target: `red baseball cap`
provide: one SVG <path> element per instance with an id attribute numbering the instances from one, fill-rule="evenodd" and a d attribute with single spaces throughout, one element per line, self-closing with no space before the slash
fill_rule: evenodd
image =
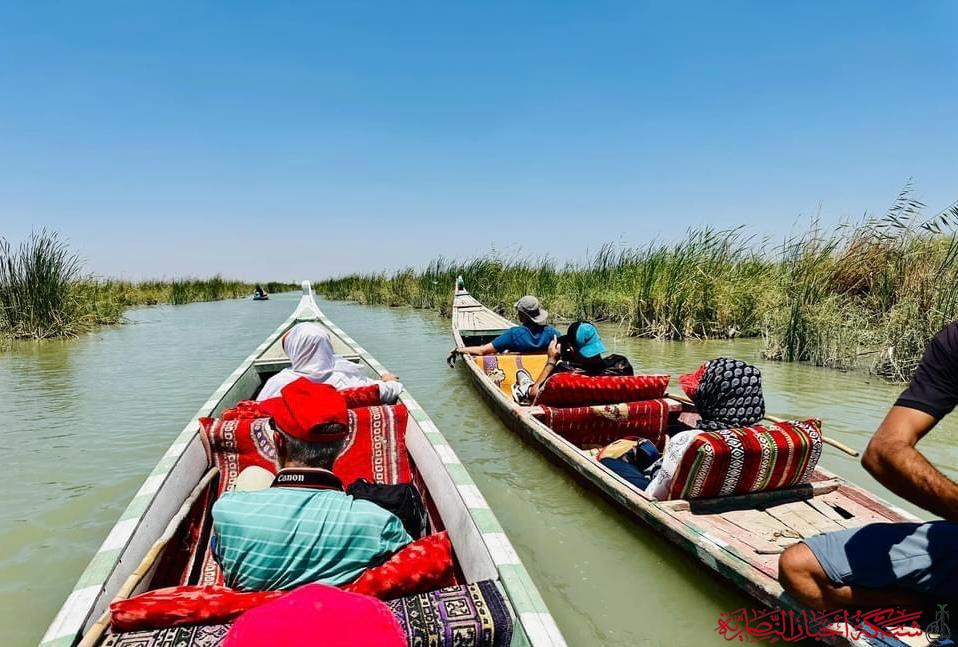
<path id="1" fill-rule="evenodd" d="M 346 399 L 331 385 L 315 383 L 306 378 L 301 378 L 284 387 L 279 396 L 259 403 L 262 409 L 269 414 L 280 431 L 299 440 L 310 442 L 333 442 L 344 439 L 348 434 L 348 417 Z M 343 431 L 334 434 L 317 428 L 328 423 L 338 423 L 343 425 Z"/>

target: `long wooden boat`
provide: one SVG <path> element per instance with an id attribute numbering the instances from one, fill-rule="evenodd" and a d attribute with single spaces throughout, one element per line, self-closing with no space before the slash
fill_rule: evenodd
<path id="1" fill-rule="evenodd" d="M 790 544 L 815 534 L 877 522 L 917 521 L 917 518 L 822 468 L 817 468 L 806 486 L 749 495 L 691 500 L 656 500 L 594 459 L 591 453 L 552 430 L 540 418 L 543 408 L 516 404 L 498 367 L 487 374 L 483 357 L 466 357 L 463 362 L 481 394 L 509 427 L 568 470 L 717 573 L 737 585 L 765 607 L 785 610 L 782 619 L 812 616 L 787 594 L 776 579 L 779 554 Z M 515 324 L 473 298 L 459 278 L 453 290 L 452 331 L 457 347 L 485 344 Z M 908 637 L 873 636 L 855 624 L 838 620 L 817 636 L 826 643 L 844 645 L 928 645 L 923 635 Z M 670 417 L 675 422 L 695 411 L 688 402 L 669 398 Z M 736 617 L 739 631 L 749 619 Z"/>
<path id="2" fill-rule="evenodd" d="M 174 518 L 208 471 L 208 460 L 199 435 L 199 417 L 216 417 L 242 400 L 251 399 L 267 378 L 290 364 L 281 346 L 281 336 L 298 322 L 312 321 L 326 327 L 337 353 L 367 367 L 372 374 L 382 374 L 386 369 L 363 348 L 327 318 L 316 305 L 309 282 L 303 282 L 303 294 L 294 313 L 245 359 L 184 427 L 127 507 L 89 564 L 42 639 L 41 647 L 75 646 L 94 625 Z M 513 645 L 560 647 L 566 644 L 534 584 L 492 511 L 441 432 L 411 395 L 404 391 L 400 398 L 410 412 L 405 440 L 417 482 L 424 484 L 423 496 L 450 536 L 458 568 L 467 583 L 493 579 L 506 599 L 514 620 Z M 150 573 L 130 593 L 150 590 Z"/>

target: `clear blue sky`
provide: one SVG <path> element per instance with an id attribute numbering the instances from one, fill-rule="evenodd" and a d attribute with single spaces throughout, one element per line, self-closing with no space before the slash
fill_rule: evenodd
<path id="1" fill-rule="evenodd" d="M 828 223 L 883 210 L 910 176 L 931 211 L 958 199 L 958 3 L 954 2 L 549 2 L 163 2 L 5 3 L 0 10 L 0 234 L 16 241 L 37 226 L 59 230 L 99 273 L 133 278 L 221 272 L 238 277 L 300 278 L 425 262 L 437 253 L 463 258 L 495 248 L 577 259 L 606 240 L 641 244 L 652 238 L 675 239 L 689 226 L 749 224 L 755 233 L 780 237 L 819 208 Z"/>

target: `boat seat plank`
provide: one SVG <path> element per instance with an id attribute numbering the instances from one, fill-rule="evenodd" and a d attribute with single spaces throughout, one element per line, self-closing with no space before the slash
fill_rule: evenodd
<path id="1" fill-rule="evenodd" d="M 832 521 L 842 529 L 846 528 L 857 527 L 862 523 L 850 523 L 851 520 L 845 518 L 830 505 L 822 500 L 812 500 L 807 503 L 827 518 Z"/>
<path id="2" fill-rule="evenodd" d="M 739 527 L 717 515 L 711 515 L 707 517 L 693 516 L 687 512 L 680 512 L 675 515 L 707 536 L 711 542 L 720 546 L 729 553 L 747 561 L 750 565 L 770 577 L 777 577 L 777 569 L 778 557 L 782 550 L 781 547 L 758 536 L 744 531 Z"/>
<path id="3" fill-rule="evenodd" d="M 325 330 L 328 334 L 335 353 L 345 357 L 356 356 L 355 350 L 347 344 L 337 335 L 323 326 Z M 273 342 L 270 346 L 258 359 L 272 361 L 289 359 L 282 347 L 282 338 L 280 337 Z M 314 322 L 321 326 L 323 325 L 318 322 Z"/>
<path id="4" fill-rule="evenodd" d="M 748 533 L 752 533 L 781 548 L 795 543 L 801 539 L 797 532 L 781 521 L 764 511 L 754 510 L 736 510 L 723 513 L 723 518 Z"/>
<path id="5" fill-rule="evenodd" d="M 884 506 L 881 502 L 871 498 L 864 492 L 856 487 L 845 484 L 837 491 L 842 495 L 844 499 L 857 504 L 888 521 L 897 522 L 911 522 L 919 520 L 913 516 L 905 516 L 901 514 L 897 510 Z"/>
<path id="6" fill-rule="evenodd" d="M 479 309 L 457 310 L 455 314 L 456 322 L 456 327 L 461 330 L 481 331 L 482 330 L 497 330 L 506 329 L 515 325 L 503 317 L 485 308 Z"/>
<path id="7" fill-rule="evenodd" d="M 792 529 L 804 539 L 821 533 L 841 530 L 843 527 L 819 512 L 805 501 L 782 504 L 767 508 L 766 512 Z"/>
<path id="8" fill-rule="evenodd" d="M 822 500 L 830 506 L 840 508 L 853 515 L 853 519 L 845 519 L 846 523 L 854 522 L 855 526 L 859 526 L 871 523 L 875 523 L 896 522 L 900 521 L 897 515 L 892 515 L 886 516 L 862 505 L 857 501 L 846 496 L 841 489 L 822 498 Z"/>

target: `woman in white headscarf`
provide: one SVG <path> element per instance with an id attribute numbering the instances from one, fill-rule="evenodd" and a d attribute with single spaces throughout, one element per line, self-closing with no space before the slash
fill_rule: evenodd
<path id="1" fill-rule="evenodd" d="M 261 401 L 278 396 L 283 387 L 300 378 L 304 377 L 314 382 L 329 384 L 338 389 L 343 389 L 378 384 L 381 402 L 388 404 L 395 403 L 404 387 L 395 376 L 387 372 L 380 381 L 367 376 L 361 366 L 336 355 L 326 331 L 318 324 L 305 322 L 296 325 L 286 334 L 282 341 L 283 347 L 291 361 L 291 368 L 285 369 L 269 379 L 258 394 L 257 401 Z"/>

